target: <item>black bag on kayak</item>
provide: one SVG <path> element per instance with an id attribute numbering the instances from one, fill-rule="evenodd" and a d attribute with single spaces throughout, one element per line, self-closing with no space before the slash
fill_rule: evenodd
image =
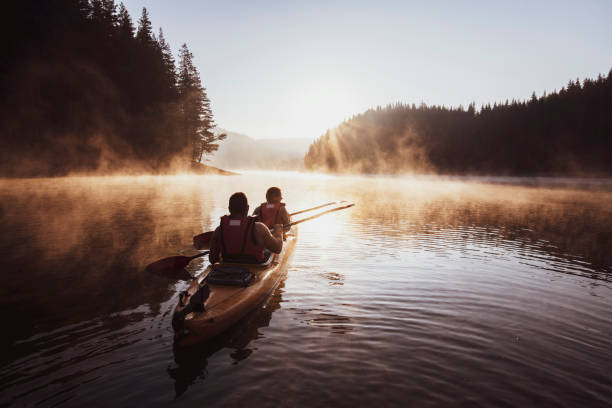
<path id="1" fill-rule="evenodd" d="M 237 286 L 247 287 L 254 277 L 254 274 L 246 268 L 238 266 L 224 265 L 215 265 L 205 279 L 206 282 L 210 284 Z"/>

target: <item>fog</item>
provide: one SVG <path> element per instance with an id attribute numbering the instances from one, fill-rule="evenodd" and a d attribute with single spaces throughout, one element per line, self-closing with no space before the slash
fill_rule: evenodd
<path id="1" fill-rule="evenodd" d="M 68 258 L 73 262 L 91 262 L 100 266 L 100 271 L 118 262 L 140 268 L 153 257 L 172 253 L 172 248 L 188 249 L 192 236 L 215 225 L 218 212 L 226 207 L 225 201 L 233 191 L 245 191 L 249 195 L 252 209 L 264 199 L 265 188 L 277 181 L 283 191 L 291 211 L 332 200 L 345 199 L 358 203 L 353 214 L 376 222 L 390 232 L 398 229 L 409 236 L 420 225 L 472 225 L 495 226 L 511 229 L 519 226 L 539 237 L 543 235 L 562 250 L 579 253 L 610 239 L 607 230 L 612 211 L 609 205 L 612 199 L 608 184 L 604 181 L 580 185 L 568 179 L 456 178 L 424 177 L 341 177 L 293 173 L 246 172 L 243 176 L 78 176 L 48 179 L 1 179 L 0 214 L 4 232 L 0 238 L 5 260 L 27 259 L 35 263 Z M 386 214 L 406 213 L 412 229 L 400 230 L 407 226 L 387 218 Z"/>
<path id="2" fill-rule="evenodd" d="M 205 259 L 194 260 L 187 270 L 168 275 L 150 275 L 143 270 L 146 264 L 167 256 L 196 254 L 192 246 L 192 236 L 214 229 L 225 212 L 229 195 L 237 190 L 247 193 L 252 210 L 265 199 L 265 191 L 271 184 L 281 187 L 290 212 L 341 199 L 356 203 L 356 207 L 303 224 L 313 236 L 306 241 L 315 240 L 302 249 L 317 257 L 325 253 L 329 237 L 344 236 L 347 256 L 362 257 L 366 255 L 359 249 L 371 239 L 383 245 L 378 256 L 394 258 L 399 250 L 407 248 L 436 253 L 443 259 L 446 255 L 441 245 L 431 245 L 432 240 L 447 240 L 448 244 L 466 251 L 473 245 L 485 242 L 493 247 L 524 249 L 529 253 L 537 251 L 552 259 L 566 259 L 583 266 L 566 271 L 609 282 L 612 270 L 612 190 L 609 181 L 580 186 L 571 180 L 481 179 L 426 177 L 363 177 L 274 172 L 248 172 L 238 176 L 142 176 L 74 177 L 0 180 L 0 253 L 2 268 L 0 296 L 3 314 L 18 313 L 25 318 L 17 321 L 13 336 L 21 337 L 32 331 L 31 319 L 36 322 L 37 330 L 52 329 L 60 315 L 64 323 L 118 312 L 146 304 L 154 311 L 174 293 L 174 284 L 197 273 L 207 263 Z M 341 284 L 344 276 L 336 276 L 333 281 Z M 346 225 L 337 223 L 342 219 L 353 220 Z"/>

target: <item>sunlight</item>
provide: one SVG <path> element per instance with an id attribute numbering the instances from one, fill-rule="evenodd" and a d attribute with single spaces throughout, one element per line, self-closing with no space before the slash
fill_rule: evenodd
<path id="1" fill-rule="evenodd" d="M 0 377 L 0 406 L 159 406 L 180 403 L 184 408 L 225 405 L 258 408 L 262 406 L 470 406 L 612 406 L 612 383 L 604 370 L 612 361 L 612 167 L 612 92 L 611 1 L 565 2 L 252 2 L 129 0 L 12 1 L 4 10 L 8 24 L 0 78 L 0 296 L 5 329 Z"/>
<path id="2" fill-rule="evenodd" d="M 326 130 L 336 126 L 351 114 L 352 96 L 352 92 L 334 83 L 335 84 L 308 84 L 297 91 L 291 104 L 288 108 L 287 120 L 294 123 L 299 123 L 303 130 L 308 130 L 311 135 L 322 135 Z"/>
<path id="3" fill-rule="evenodd" d="M 319 247 L 324 249 L 329 247 L 342 238 L 345 233 L 341 220 L 341 217 L 339 213 L 332 213 L 334 214 L 323 215 L 322 217 L 306 222 L 298 227 L 307 234 L 316 233 L 316 238 L 311 241 L 317 243 Z"/>

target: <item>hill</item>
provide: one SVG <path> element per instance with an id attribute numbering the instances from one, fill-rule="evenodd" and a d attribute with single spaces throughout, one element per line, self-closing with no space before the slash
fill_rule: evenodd
<path id="1" fill-rule="evenodd" d="M 472 103 L 467 110 L 462 107 L 450 108 L 439 106 L 396 104 L 369 110 L 346 121 L 321 137 L 311 145 L 305 159 L 305 168 L 318 171 L 365 173 L 425 173 L 490 175 L 595 176 L 612 176 L 612 162 L 609 157 L 612 146 L 612 71 L 605 77 L 601 75 L 596 80 L 572 81 L 559 91 L 538 98 L 534 93 L 529 101 L 515 101 L 483 106 L 478 112 Z"/>
<path id="2" fill-rule="evenodd" d="M 206 163 L 213 166 L 231 169 L 253 169 L 276 170 L 303 170 L 303 159 L 312 140 L 307 138 L 265 139 L 254 139 L 246 135 L 222 129 L 217 129 L 217 133 L 227 133 L 227 138 L 219 144 L 219 148 Z"/>
<path id="3" fill-rule="evenodd" d="M 153 34 L 151 21 L 144 7 L 136 28 L 123 4 L 117 6 L 113 0 L 65 0 L 61 1 L 30 0 L 7 3 L 3 13 L 12 30 L 7 39 L 0 65 L 0 176 L 44 176 L 63 175 L 76 172 L 115 172 L 125 170 L 144 172 L 163 172 L 178 168 L 187 169 L 204 155 L 215 150 L 219 138 L 212 133 L 214 122 L 209 100 L 193 61 L 193 56 L 185 44 L 181 47 L 177 64 L 161 29 L 157 35 Z"/>

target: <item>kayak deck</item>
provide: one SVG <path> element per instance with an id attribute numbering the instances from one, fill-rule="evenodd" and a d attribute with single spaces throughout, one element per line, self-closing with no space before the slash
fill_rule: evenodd
<path id="1" fill-rule="evenodd" d="M 186 346 L 210 339 L 226 330 L 264 301 L 286 275 L 289 260 L 294 248 L 297 238 L 297 228 L 293 227 L 287 234 L 280 254 L 272 254 L 266 264 L 248 264 L 220 263 L 222 264 L 240 266 L 249 269 L 255 276 L 247 287 L 220 285 L 208 283 L 210 294 L 204 303 L 204 312 L 191 312 L 185 316 L 184 324 L 187 334 L 178 340 L 180 346 Z M 188 298 L 184 299 L 184 304 L 188 304 L 189 297 L 196 293 L 198 289 L 205 284 L 205 279 L 212 269 L 211 264 L 194 280 L 187 290 Z M 184 306 L 179 302 L 175 308 L 175 313 L 181 311 Z"/>

